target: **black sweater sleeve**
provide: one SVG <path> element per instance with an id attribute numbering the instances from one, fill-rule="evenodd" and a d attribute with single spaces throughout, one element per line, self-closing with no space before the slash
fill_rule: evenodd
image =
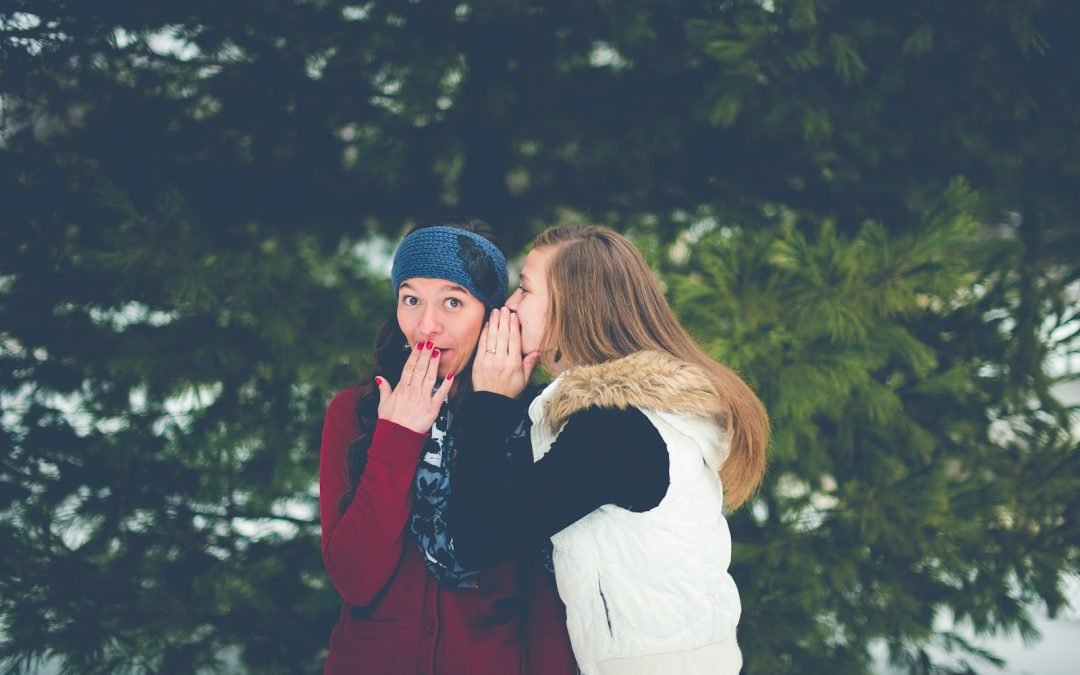
<path id="1" fill-rule="evenodd" d="M 533 547 L 606 503 L 642 513 L 656 506 L 666 493 L 669 482 L 668 452 L 660 434 L 640 410 L 592 407 L 572 415 L 546 455 L 538 462 L 506 462 L 506 424 L 498 415 L 510 411 L 509 399 L 490 394 L 470 398 L 459 413 L 459 430 L 456 439 L 459 450 L 453 475 L 452 493 L 445 517 L 458 560 L 467 567 L 479 568 L 507 559 Z"/>

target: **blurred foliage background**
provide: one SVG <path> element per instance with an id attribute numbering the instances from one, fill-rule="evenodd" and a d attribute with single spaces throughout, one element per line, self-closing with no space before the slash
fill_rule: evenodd
<path id="1" fill-rule="evenodd" d="M 1073 411 L 1056 397 L 1077 369 L 1080 223 L 1080 4 L 1070 0 L 970 0 L 870 3 L 859 0 L 582 0 L 577 2 L 392 0 L 125 1 L 5 0 L 0 18 L 0 669 L 32 673 L 44 660 L 75 673 L 317 672 L 339 601 L 320 565 L 315 483 L 323 408 L 334 391 L 355 381 L 392 299 L 385 267 L 392 242 L 409 224 L 465 215 L 487 219 L 515 255 L 547 224 L 592 221 L 633 236 L 657 269 L 681 318 L 712 354 L 741 371 L 765 399 L 775 425 L 770 470 L 757 502 L 732 516 L 746 673 L 865 673 L 874 670 L 871 645 L 885 644 L 894 666 L 914 672 L 976 672 L 998 661 L 966 635 L 1034 634 L 1032 612 L 1064 608 L 1063 579 L 1080 572 L 1080 460 Z"/>

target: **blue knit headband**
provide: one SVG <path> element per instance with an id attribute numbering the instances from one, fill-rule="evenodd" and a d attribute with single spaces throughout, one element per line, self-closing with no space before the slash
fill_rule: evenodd
<path id="1" fill-rule="evenodd" d="M 391 273 L 395 296 L 402 282 L 410 278 L 418 277 L 448 280 L 465 288 L 489 308 L 502 306 L 506 298 L 508 281 L 506 259 L 496 246 L 486 239 L 472 232 L 449 226 L 435 226 L 415 230 L 404 238 L 394 256 Z"/>

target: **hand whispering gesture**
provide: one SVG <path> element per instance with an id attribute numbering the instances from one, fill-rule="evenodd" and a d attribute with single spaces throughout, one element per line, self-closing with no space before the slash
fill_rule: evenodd
<path id="1" fill-rule="evenodd" d="M 435 390 L 439 361 L 439 351 L 433 348 L 433 344 L 428 341 L 418 344 L 404 365 L 401 377 L 396 387 L 391 387 L 388 381 L 381 377 L 376 378 L 380 396 L 378 417 L 395 423 L 419 433 L 428 432 L 435 421 L 453 383 L 453 373 L 449 373 L 440 386 Z"/>
<path id="2" fill-rule="evenodd" d="M 515 398 L 523 391 L 539 358 L 539 352 L 532 352 L 523 357 L 521 353 L 521 327 L 517 314 L 504 307 L 492 310 L 489 320 L 480 335 L 472 371 L 472 383 L 475 391 L 488 391 Z"/>

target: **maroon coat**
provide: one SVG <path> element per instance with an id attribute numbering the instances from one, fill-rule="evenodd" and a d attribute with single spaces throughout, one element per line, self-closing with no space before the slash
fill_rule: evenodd
<path id="1" fill-rule="evenodd" d="M 572 675 L 576 672 L 565 624 L 565 609 L 558 598 L 553 579 L 543 571 L 539 559 L 512 561 L 481 570 L 476 591 L 443 588 L 427 569 L 408 526 L 413 499 L 413 479 L 427 436 L 380 419 L 377 423 L 364 472 L 354 498 L 344 514 L 339 513 L 338 500 L 347 489 L 346 448 L 357 435 L 355 405 L 361 389 L 353 388 L 340 392 L 328 407 L 322 437 L 320 472 L 320 501 L 323 559 L 328 574 L 345 602 L 331 635 L 325 675 L 368 673 L 382 675 Z"/>

